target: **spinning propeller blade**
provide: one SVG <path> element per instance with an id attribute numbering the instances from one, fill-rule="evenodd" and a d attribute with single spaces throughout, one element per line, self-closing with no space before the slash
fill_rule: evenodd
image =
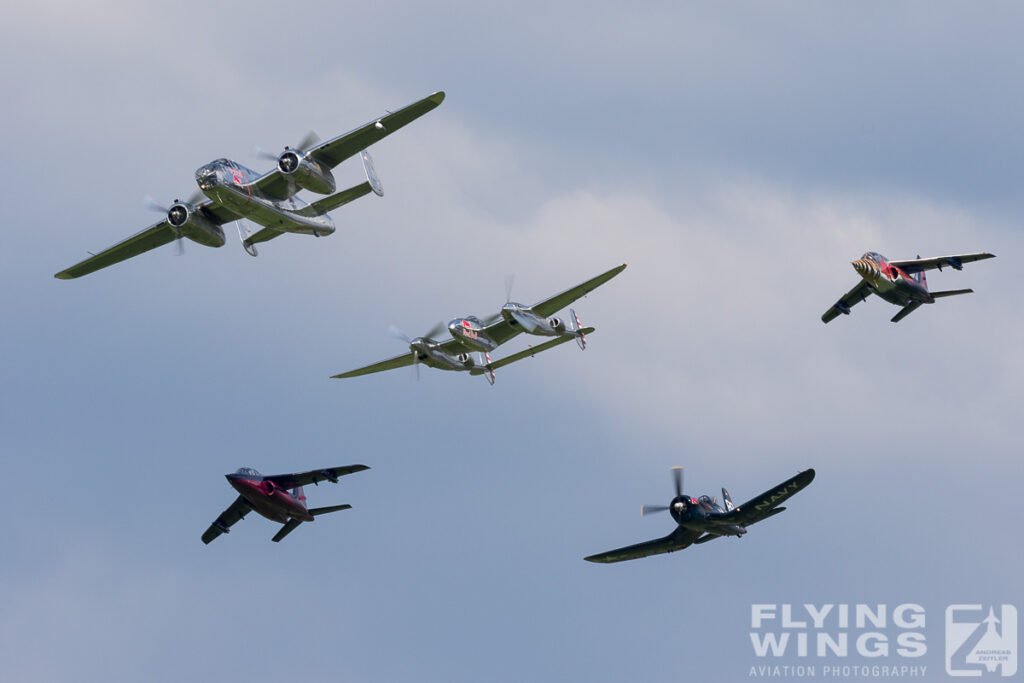
<path id="1" fill-rule="evenodd" d="M 672 467 L 676 496 L 682 496 L 683 480 L 683 467 Z"/>
<path id="2" fill-rule="evenodd" d="M 642 516 L 659 512 L 667 511 L 669 508 L 668 506 L 660 505 L 643 505 L 642 508 Z"/>

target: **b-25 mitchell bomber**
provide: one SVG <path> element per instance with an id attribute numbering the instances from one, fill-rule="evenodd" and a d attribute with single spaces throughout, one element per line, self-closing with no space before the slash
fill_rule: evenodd
<path id="1" fill-rule="evenodd" d="M 932 304 L 939 298 L 971 293 L 973 289 L 965 289 L 930 292 L 927 287 L 925 271 L 949 266 L 955 270 L 962 270 L 963 264 L 995 257 L 994 253 L 980 253 L 897 261 L 889 261 L 878 252 L 867 252 L 859 259 L 852 262 L 854 268 L 863 279 L 822 315 L 821 320 L 826 324 L 841 314 L 849 315 L 852 307 L 872 294 L 903 308 L 890 320 L 895 324 L 924 304 Z"/>
<path id="2" fill-rule="evenodd" d="M 722 488 L 723 503 L 719 504 L 717 500 L 706 495 L 695 498 L 682 493 L 683 480 L 682 467 L 672 468 L 676 494 L 668 506 L 643 506 L 642 515 L 668 510 L 678 526 L 672 533 L 664 537 L 585 557 L 585 560 L 598 563 L 612 563 L 682 550 L 695 543 L 701 544 L 723 536 L 743 536 L 748 526 L 783 512 L 786 508 L 777 506 L 810 484 L 816 475 L 813 469 L 806 470 L 739 506 L 734 505 L 727 490 Z"/>
<path id="3" fill-rule="evenodd" d="M 257 256 L 256 243 L 265 242 L 285 233 L 327 236 L 336 230 L 328 212 L 372 192 L 382 197 L 383 189 L 366 148 L 435 108 L 444 100 L 445 93 L 439 91 L 397 111 L 391 112 L 345 134 L 322 143 L 312 133 L 295 148 L 286 147 L 277 158 L 277 168 L 261 175 L 232 160 L 218 159 L 198 169 L 194 175 L 200 191 L 187 201 L 177 200 L 168 208 L 155 207 L 167 214 L 164 219 L 129 238 L 55 275 L 59 279 L 74 279 L 177 240 L 180 251 L 182 237 L 212 247 L 222 247 L 226 240 L 222 225 L 236 220 L 243 246 L 250 255 Z M 356 153 L 362 158 L 366 181 L 337 193 L 332 169 Z M 327 196 L 310 204 L 295 196 L 303 189 Z M 254 234 L 243 219 L 247 219 L 264 227 Z"/>
<path id="4" fill-rule="evenodd" d="M 333 378 L 348 378 L 412 365 L 418 368 L 419 362 L 443 370 L 469 371 L 473 375 L 484 374 L 490 384 L 494 383 L 494 369 L 536 354 L 570 340 L 575 340 L 581 350 L 586 348 L 586 335 L 592 333 L 595 328 L 583 326 L 574 310 L 570 309 L 571 323 L 554 314 L 620 273 L 628 264 L 622 264 L 566 291 L 528 306 L 510 301 L 510 291 L 506 291 L 506 302 L 499 313 L 483 321 L 475 316 L 468 316 L 451 320 L 446 326 L 452 338 L 442 341 L 432 339 L 445 328 L 440 324 L 425 335 L 412 339 L 393 328 L 393 334 L 409 344 L 410 352 L 375 364 L 333 376 Z M 520 333 L 550 337 L 554 339 L 508 357 L 492 362 L 488 354 Z"/>
<path id="5" fill-rule="evenodd" d="M 339 477 L 368 469 L 365 465 L 358 464 L 290 474 L 264 476 L 254 469 L 244 467 L 231 474 L 225 475 L 230 484 L 239 494 L 238 498 L 218 517 L 202 535 L 203 544 L 208 544 L 223 533 L 229 533 L 230 527 L 245 517 L 248 512 L 253 510 L 270 520 L 285 524 L 271 540 L 278 543 L 301 523 L 314 521 L 317 516 L 351 508 L 349 504 L 307 509 L 303 486 L 311 484 L 317 485 L 321 481 L 338 482 Z"/>

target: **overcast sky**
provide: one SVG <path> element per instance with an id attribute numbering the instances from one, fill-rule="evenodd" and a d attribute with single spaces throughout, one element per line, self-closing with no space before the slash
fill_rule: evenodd
<path id="1" fill-rule="evenodd" d="M 943 612 L 949 603 L 1020 603 L 1021 418 L 1024 395 L 1020 277 L 1022 9 L 1014 3 L 656 4 L 641 10 L 601 9 L 590 3 L 336 3 L 135 3 L 107 0 L 95 3 L 18 3 L 6 9 L 2 85 L 4 244 L 0 254 L 0 429 L 7 497 L 0 576 L 0 659 L 10 680 L 518 681 L 675 681 L 694 676 L 739 681 L 758 663 L 749 641 L 751 603 L 919 603 L 928 610 L 928 654 L 912 663 L 943 670 Z M 386 191 L 335 211 L 332 237 L 282 236 L 248 257 L 230 224 L 225 248 L 168 246 L 70 283 L 53 274 L 153 223 L 144 198 L 166 203 L 194 192 L 194 169 L 223 155 L 262 171 L 270 166 L 254 152 L 297 143 L 311 128 L 327 139 L 440 88 L 444 104 L 371 149 Z M 402 353 L 389 324 L 416 335 L 458 315 L 492 315 L 504 301 L 504 275 L 515 274 L 513 299 L 531 304 L 626 261 L 627 270 L 574 306 L 594 332 L 584 353 L 571 344 L 499 371 L 495 387 L 461 373 L 397 371 L 342 381 L 328 376 Z M 668 516 L 639 517 L 640 505 L 669 502 L 671 465 L 685 465 L 687 494 L 715 494 L 725 485 L 740 502 L 811 466 L 816 482 L 748 535 L 619 565 L 592 565 L 581 557 L 669 533 Z M 353 504 L 272 544 L 276 525 L 253 514 L 208 547 L 198 537 L 235 496 L 222 475 L 244 465 L 275 474 L 354 462 L 373 469 L 307 491 L 311 506 Z M 932 289 L 975 288 L 891 325 L 896 308 L 874 297 L 826 327 L 819 316 L 858 280 L 849 262 L 870 249 L 896 259 L 990 250 L 1000 258 L 929 276 Z M 358 161 L 338 167 L 339 184 L 361 181 Z"/>

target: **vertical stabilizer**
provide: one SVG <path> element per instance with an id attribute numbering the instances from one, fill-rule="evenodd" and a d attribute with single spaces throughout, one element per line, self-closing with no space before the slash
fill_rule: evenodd
<path id="1" fill-rule="evenodd" d="M 723 505 L 726 512 L 730 512 L 736 507 L 733 503 L 730 495 L 728 491 L 723 487 L 722 489 Z"/>
<path id="2" fill-rule="evenodd" d="M 306 505 L 306 496 L 304 495 L 303 486 L 299 486 L 292 489 L 291 494 L 305 509 Z"/>
<path id="3" fill-rule="evenodd" d="M 927 291 L 926 274 L 924 270 L 921 270 L 913 276 L 916 281 Z M 921 259 L 920 255 L 917 255 L 917 259 Z"/>

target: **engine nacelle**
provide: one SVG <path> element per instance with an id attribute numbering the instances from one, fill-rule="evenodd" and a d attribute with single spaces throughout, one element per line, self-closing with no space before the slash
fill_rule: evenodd
<path id="1" fill-rule="evenodd" d="M 279 157 L 278 169 L 292 180 L 299 186 L 315 193 L 328 195 L 334 193 L 336 188 L 336 182 L 330 169 L 324 166 L 304 153 L 287 148 Z"/>
<path id="2" fill-rule="evenodd" d="M 205 246 L 220 247 L 225 244 L 225 236 L 221 227 L 209 221 L 195 207 L 183 202 L 177 202 L 168 209 L 167 221 L 176 231 L 180 235 Z"/>

